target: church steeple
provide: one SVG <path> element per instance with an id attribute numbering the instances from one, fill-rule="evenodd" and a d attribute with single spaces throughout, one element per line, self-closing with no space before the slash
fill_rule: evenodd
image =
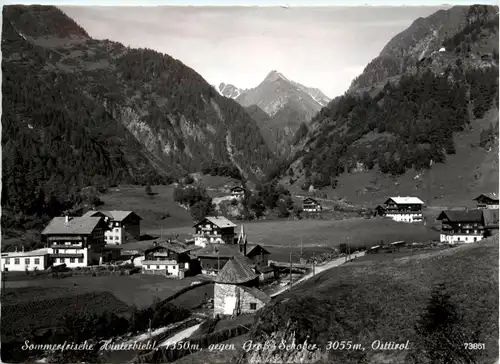
<path id="1" fill-rule="evenodd" d="M 247 249 L 247 238 L 246 234 L 244 230 L 244 225 L 241 225 L 241 229 L 239 234 L 237 244 L 238 242 L 239 247 L 239 251 L 244 255 L 246 255 Z"/>

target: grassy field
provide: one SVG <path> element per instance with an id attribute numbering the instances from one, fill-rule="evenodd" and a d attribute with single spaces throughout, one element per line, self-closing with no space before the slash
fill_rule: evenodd
<path id="1" fill-rule="evenodd" d="M 70 277 L 59 279 L 53 278 L 39 279 L 27 281 L 18 281 L 6 282 L 3 292 L 7 294 L 2 303 L 9 304 L 14 304 L 20 302 L 38 300 L 39 294 L 45 299 L 55 299 L 69 296 L 74 297 L 79 294 L 98 292 L 108 292 L 115 296 L 118 300 L 123 302 L 129 306 L 135 305 L 140 308 L 144 308 L 150 305 L 157 299 L 161 300 L 167 298 L 179 290 L 190 285 L 194 281 L 199 281 L 199 277 L 190 277 L 182 280 L 168 279 L 162 276 L 154 275 L 146 275 L 137 274 L 129 276 L 78 277 Z M 181 296 L 176 300 L 181 300 L 183 296 Z"/>
<path id="2" fill-rule="evenodd" d="M 282 330 L 285 322 L 291 321 L 289 332 L 295 331 L 297 340 L 301 342 L 310 334 L 308 341 L 323 344 L 330 340 L 351 340 L 367 348 L 365 352 L 352 352 L 330 351 L 324 354 L 329 362 L 357 363 L 364 359 L 371 363 L 404 363 L 406 352 L 380 352 L 371 349 L 371 343 L 375 340 L 402 342 L 410 341 L 410 352 L 414 349 L 419 338 L 414 329 L 416 322 L 425 310 L 433 285 L 444 282 L 447 292 L 462 318 L 459 326 L 467 340 L 471 340 L 476 329 L 479 335 L 475 342 L 485 342 L 486 350 L 471 352 L 477 363 L 493 363 L 498 357 L 498 260 L 499 256 L 498 237 L 475 244 L 465 245 L 450 249 L 404 254 L 389 254 L 371 255 L 323 273 L 296 288 L 295 292 L 283 294 L 278 301 L 262 311 L 250 338 L 260 342 L 266 339 L 266 332 Z"/>

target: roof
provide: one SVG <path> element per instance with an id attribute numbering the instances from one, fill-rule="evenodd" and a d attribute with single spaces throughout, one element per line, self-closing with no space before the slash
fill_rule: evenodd
<path id="1" fill-rule="evenodd" d="M 274 272 L 274 271 L 273 267 L 269 266 L 264 266 L 262 267 L 257 267 L 257 270 L 261 273 L 267 273 Z"/>
<path id="2" fill-rule="evenodd" d="M 479 200 L 483 198 L 490 199 L 490 200 L 498 202 L 499 201 L 499 197 L 498 194 L 494 193 L 484 193 L 473 199 L 475 201 Z"/>
<path id="3" fill-rule="evenodd" d="M 66 223 L 66 217 L 57 217 L 53 218 L 47 227 L 42 231 L 42 235 L 61 234 L 78 234 L 76 235 L 85 234 L 91 234 L 100 222 L 102 218 L 100 217 L 85 217 L 70 217 L 68 223 Z"/>
<path id="4" fill-rule="evenodd" d="M 270 302 L 272 298 L 262 291 L 254 287 L 249 287 L 241 286 L 242 289 L 261 301 L 262 302 L 266 304 Z"/>
<path id="5" fill-rule="evenodd" d="M 110 218 L 111 220 L 116 221 L 122 221 L 132 214 L 135 214 L 138 218 L 142 220 L 142 218 L 138 215 L 132 211 L 125 211 L 113 210 L 109 211 L 99 210 L 90 210 L 81 217 L 91 217 L 96 215 L 96 213 L 100 213 Z"/>
<path id="6" fill-rule="evenodd" d="M 217 276 L 215 282 L 219 283 L 234 284 L 240 284 L 248 282 L 258 278 L 258 275 L 254 271 L 248 261 L 248 259 L 241 254 L 236 254 L 233 258 L 227 262 Z"/>
<path id="7" fill-rule="evenodd" d="M 237 189 L 246 190 L 241 186 L 232 186 L 234 187 L 230 187 L 230 189 L 231 191 Z"/>
<path id="8" fill-rule="evenodd" d="M 49 254 L 48 248 L 40 248 L 42 249 L 31 250 L 33 251 L 17 252 L 9 252 L 1 253 L 1 256 L 4 258 L 25 257 L 36 256 L 40 256 Z"/>
<path id="9" fill-rule="evenodd" d="M 424 204 L 424 202 L 417 197 L 403 197 L 397 196 L 399 197 L 390 197 L 386 202 L 386 204 L 388 200 L 392 200 L 397 204 Z"/>
<path id="10" fill-rule="evenodd" d="M 237 225 L 233 223 L 225 217 L 221 216 L 213 217 L 215 216 L 208 216 L 210 217 L 206 217 L 202 220 L 196 224 L 195 223 L 194 227 L 197 226 L 206 220 L 210 221 L 212 223 L 220 228 L 223 228 L 236 227 Z"/>
<path id="11" fill-rule="evenodd" d="M 453 222 L 482 222 L 483 216 L 483 210 L 477 209 L 473 209 L 469 210 L 443 210 L 437 218 L 438 221 L 446 218 Z"/>
<path id="12" fill-rule="evenodd" d="M 303 201 L 303 203 L 310 202 L 316 203 L 317 205 L 318 201 L 312 198 L 308 197 L 309 198 L 305 198 Z"/>
<path id="13" fill-rule="evenodd" d="M 152 244 L 154 245 L 146 250 L 149 250 L 155 248 L 164 248 L 172 251 L 179 254 L 187 252 L 191 250 L 193 250 L 197 247 L 189 246 L 181 242 L 174 240 L 170 240 L 172 241 L 161 241 L 156 245 Z"/>
<path id="14" fill-rule="evenodd" d="M 485 227 L 494 227 L 498 228 L 499 224 L 499 210 L 487 209 L 488 210 L 483 210 L 483 215 L 484 223 Z"/>
<path id="15" fill-rule="evenodd" d="M 259 247 L 262 249 L 264 254 L 270 254 L 270 252 L 268 251 L 263 247 L 257 244 L 247 244 L 247 251 L 246 255 L 248 256 L 254 250 Z"/>
<path id="16" fill-rule="evenodd" d="M 197 257 L 208 257 L 231 258 L 240 253 L 240 248 L 239 244 L 220 244 L 215 243 L 211 244 L 207 244 L 207 246 L 199 250 L 194 253 Z M 256 248 L 260 245 L 257 244 L 247 244 L 247 256 Z M 270 253 L 261 246 L 265 253 L 270 254 Z"/>

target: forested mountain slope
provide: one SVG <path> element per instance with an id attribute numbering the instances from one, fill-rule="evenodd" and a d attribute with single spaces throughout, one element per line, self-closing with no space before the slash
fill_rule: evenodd
<path id="1" fill-rule="evenodd" d="M 467 148 L 484 148 L 483 157 L 486 158 L 487 150 L 497 145 L 498 116 L 485 125 L 482 122 L 489 110 L 498 108 L 498 11 L 496 7 L 471 6 L 466 8 L 464 26 L 447 35 L 443 40 L 446 50 L 431 52 L 419 61 L 416 67 L 398 68 L 402 73 L 395 79 L 389 71 L 381 72 L 386 76 L 369 78 L 370 70 L 381 69 L 376 66 L 368 66 L 364 73 L 354 82 L 350 91 L 321 110 L 313 120 L 308 135 L 296 143 L 297 152 L 287 173 L 292 182 L 319 187 L 337 187 L 340 178 L 350 173 L 386 174 L 396 176 L 404 175 L 409 170 L 422 171 L 437 163 L 447 164 L 447 160 L 457 152 L 457 136 L 468 140 Z M 422 29 L 413 30 L 413 26 L 397 36 L 389 44 L 410 39 L 407 49 L 411 49 L 421 36 Z M 381 81 L 385 82 L 383 87 L 367 87 L 371 92 L 361 91 L 362 87 Z M 479 165 L 476 157 L 475 165 L 466 166 L 473 171 Z M 477 140 L 467 137 L 473 131 L 477 133 Z M 412 55 L 419 58 L 422 52 L 414 51 Z M 427 24 L 428 18 L 417 22 Z M 459 10 L 453 9 L 447 10 L 453 14 Z"/>
<path id="2" fill-rule="evenodd" d="M 255 122 L 238 103 L 222 96 L 195 71 L 169 56 L 147 49 L 131 49 L 113 41 L 92 39 L 85 31 L 55 6 L 16 6 L 3 7 L 2 51 L 3 95 L 2 115 L 3 179 L 2 206 L 27 214 L 44 211 L 48 193 L 59 199 L 64 199 L 84 186 L 100 184 L 161 182 L 200 169 L 202 164 L 213 160 L 221 164 L 236 164 L 245 176 L 260 175 L 272 157 Z"/>

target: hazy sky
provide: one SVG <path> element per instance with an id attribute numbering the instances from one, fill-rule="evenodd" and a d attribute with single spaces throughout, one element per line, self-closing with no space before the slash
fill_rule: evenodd
<path id="1" fill-rule="evenodd" d="M 306 86 L 320 88 L 329 98 L 344 94 L 352 81 L 379 52 L 392 37 L 409 26 L 417 17 L 425 17 L 446 6 L 420 7 L 319 7 L 315 8 L 295 7 L 288 8 L 272 7 L 81 7 L 61 6 L 62 10 L 83 27 L 94 38 L 115 40 L 132 47 L 150 48 L 170 55 L 197 71 L 210 83 L 218 86 L 220 82 L 230 83 L 241 88 L 256 87 L 271 70 L 277 70 L 289 78 Z"/>

